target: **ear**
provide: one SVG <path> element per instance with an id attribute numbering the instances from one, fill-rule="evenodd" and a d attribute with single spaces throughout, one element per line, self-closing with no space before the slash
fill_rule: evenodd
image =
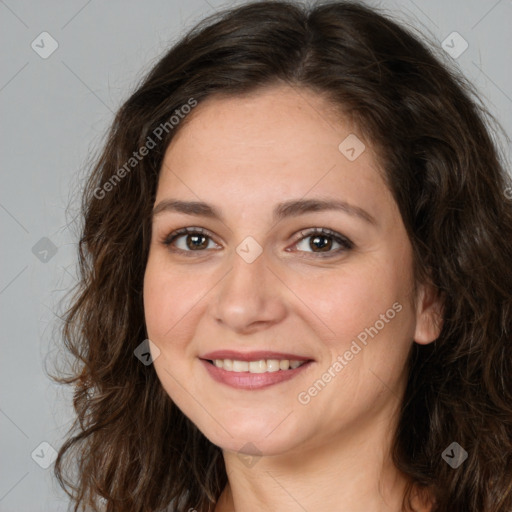
<path id="1" fill-rule="evenodd" d="M 439 337 L 443 323 L 443 301 L 440 293 L 432 284 L 421 284 L 418 290 L 416 312 L 416 325 L 414 337 L 414 341 L 419 344 L 425 345 L 434 341 Z"/>

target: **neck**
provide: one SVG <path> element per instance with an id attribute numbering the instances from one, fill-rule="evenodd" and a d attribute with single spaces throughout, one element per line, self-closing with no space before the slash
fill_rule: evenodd
<path id="1" fill-rule="evenodd" d="M 407 478 L 397 470 L 392 462 L 390 450 L 392 440 L 389 433 L 395 429 L 383 428 L 387 422 L 376 422 L 374 417 L 372 423 L 363 428 L 359 425 L 351 431 L 345 430 L 323 439 L 308 447 L 301 447 L 283 454 L 262 457 L 250 467 L 246 466 L 241 458 L 234 452 L 224 451 L 228 483 L 217 504 L 214 512 L 272 512 L 276 510 L 286 510 L 292 512 L 314 511 L 320 509 L 325 512 L 401 512 Z M 419 506 L 416 510 L 425 511 L 430 509 Z"/>

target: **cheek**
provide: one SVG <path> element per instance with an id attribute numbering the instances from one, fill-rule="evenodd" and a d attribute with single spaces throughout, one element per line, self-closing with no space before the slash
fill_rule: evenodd
<path id="1" fill-rule="evenodd" d="M 198 303 L 203 293 L 199 286 L 195 286 L 187 279 L 174 272 L 169 271 L 157 258 L 149 257 L 144 278 L 144 311 L 148 337 L 160 345 L 171 339 L 181 339 L 175 334 L 186 326 L 189 315 L 193 313 L 194 305 Z"/>
<path id="2" fill-rule="evenodd" d="M 398 253 L 380 254 L 379 259 L 367 258 L 365 262 L 359 261 L 351 265 L 342 266 L 336 271 L 327 272 L 322 276 L 317 275 L 314 280 L 304 279 L 297 281 L 293 287 L 297 294 L 328 330 L 324 342 L 334 354 L 343 353 L 357 336 L 361 334 L 361 338 L 373 339 L 369 332 L 375 335 L 375 324 L 380 338 L 402 339 L 408 344 L 414 330 L 413 311 L 410 305 L 411 273 L 407 271 L 411 264 L 408 258 L 407 250 Z"/>
<path id="3" fill-rule="evenodd" d="M 145 273 L 143 290 L 145 319 L 148 338 L 159 347 L 159 355 L 154 361 L 154 368 L 163 387 L 167 393 L 182 410 L 186 410 L 188 402 L 187 394 L 183 390 L 183 385 L 191 371 L 191 359 L 187 351 L 188 341 L 193 335 L 193 330 L 196 323 L 194 319 L 194 306 L 205 292 L 191 285 L 190 281 L 177 273 L 169 271 L 164 262 L 158 261 L 158 257 L 149 257 Z"/>

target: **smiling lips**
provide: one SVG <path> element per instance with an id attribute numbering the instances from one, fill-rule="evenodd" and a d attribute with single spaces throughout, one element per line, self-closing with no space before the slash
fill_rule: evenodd
<path id="1" fill-rule="evenodd" d="M 244 353 L 232 351 L 216 351 L 202 355 L 201 361 L 212 378 L 218 382 L 240 389 L 260 389 L 292 378 L 313 362 L 310 358 L 294 354 L 263 351 Z"/>
<path id="2" fill-rule="evenodd" d="M 222 368 L 227 371 L 236 372 L 262 373 L 269 372 L 284 371 L 297 368 L 303 364 L 305 364 L 305 361 L 282 359 L 283 360 L 275 359 L 262 359 L 255 361 L 244 361 L 229 359 L 215 359 L 213 362 L 217 368 Z"/>

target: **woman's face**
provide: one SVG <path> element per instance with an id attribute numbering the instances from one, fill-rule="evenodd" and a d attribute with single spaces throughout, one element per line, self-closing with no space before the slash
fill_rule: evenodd
<path id="1" fill-rule="evenodd" d="M 380 176 L 370 144 L 363 147 L 354 128 L 329 114 L 326 102 L 312 92 L 283 86 L 269 88 L 247 97 L 211 98 L 195 108 L 170 145 L 164 159 L 157 190 L 151 243 L 144 282 L 144 303 L 148 337 L 161 353 L 153 349 L 155 370 L 167 394 L 213 443 L 227 450 L 271 454 L 300 452 L 378 428 L 387 433 L 405 385 L 405 363 L 413 341 L 428 343 L 439 335 L 431 320 L 431 297 L 420 285 L 417 306 L 413 306 L 412 250 L 396 204 Z M 169 246 L 164 243 L 177 229 L 188 228 L 192 233 L 179 234 Z"/>

